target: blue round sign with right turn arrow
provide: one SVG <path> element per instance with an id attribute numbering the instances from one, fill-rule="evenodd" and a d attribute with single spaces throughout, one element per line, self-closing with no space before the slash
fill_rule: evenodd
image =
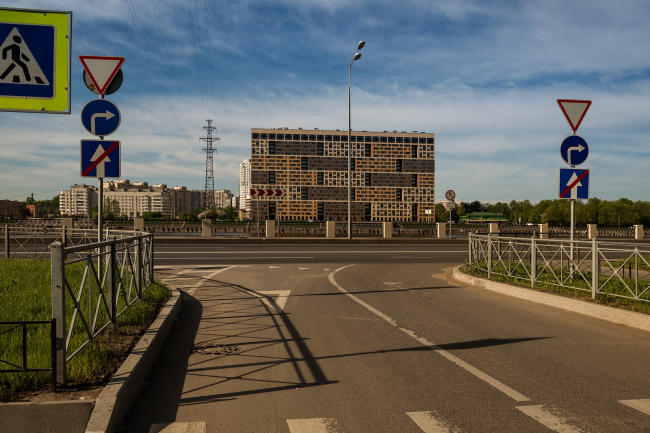
<path id="1" fill-rule="evenodd" d="M 107 136 L 116 131 L 119 127 L 121 120 L 120 112 L 116 105 L 110 101 L 105 99 L 96 99 L 87 103 L 81 111 L 81 120 L 85 129 L 92 134 L 98 136 Z"/>
<path id="2" fill-rule="evenodd" d="M 575 135 L 571 135 L 564 139 L 560 147 L 560 153 L 563 160 L 570 166 L 576 166 L 585 162 L 589 153 L 589 149 L 586 141 L 582 137 Z"/>

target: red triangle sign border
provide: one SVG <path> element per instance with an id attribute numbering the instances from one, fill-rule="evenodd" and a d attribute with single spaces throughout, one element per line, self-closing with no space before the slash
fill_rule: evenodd
<path id="1" fill-rule="evenodd" d="M 572 129 L 573 132 L 576 133 L 580 125 L 591 105 L 593 101 L 587 100 L 582 100 L 562 99 L 558 99 L 557 102 L 564 115 Z M 571 103 L 586 103 L 587 105 L 578 122 L 574 125 L 562 104 L 566 102 Z"/>
<path id="2" fill-rule="evenodd" d="M 103 95 L 117 73 L 126 59 L 124 57 L 104 56 L 98 56 L 80 55 L 79 59 L 92 82 L 99 94 L 99 95 Z M 99 86 L 90 70 L 85 61 L 86 60 L 101 60 L 118 60 L 117 66 L 110 75 L 108 79 L 103 87 Z"/>

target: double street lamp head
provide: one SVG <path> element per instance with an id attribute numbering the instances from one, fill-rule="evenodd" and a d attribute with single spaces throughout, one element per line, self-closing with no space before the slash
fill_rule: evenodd
<path id="1" fill-rule="evenodd" d="M 365 41 L 361 41 L 358 43 L 358 47 L 357 51 L 358 50 L 362 49 L 365 45 Z"/>
<path id="2" fill-rule="evenodd" d="M 354 57 L 353 60 L 355 61 L 361 58 L 361 53 L 359 53 L 357 52 Z"/>

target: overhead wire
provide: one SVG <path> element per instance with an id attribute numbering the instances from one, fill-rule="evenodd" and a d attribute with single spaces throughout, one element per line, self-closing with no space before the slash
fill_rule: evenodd
<path id="1" fill-rule="evenodd" d="M 168 106 L 176 123 L 187 141 L 195 150 L 198 150 L 190 141 L 181 124 L 168 96 L 152 55 L 148 46 L 147 41 L 137 16 L 137 12 L 131 0 L 131 5 L 128 0 L 125 0 L 130 11 L 135 28 L 153 72 L 164 99 Z"/>
<path id="2" fill-rule="evenodd" d="M 191 6 L 190 0 L 187 0 L 188 8 L 188 12 L 190 23 L 190 27 L 191 31 L 194 50 L 195 63 L 201 98 L 203 108 L 204 116 L 207 120 L 207 116 L 205 106 L 204 93 L 199 65 L 198 59 L 197 50 L 196 40 L 194 32 L 194 26 L 192 17 Z"/>
<path id="3" fill-rule="evenodd" d="M 207 0 L 204 0 L 205 15 L 206 27 L 206 37 L 208 45 L 208 57 L 210 69 L 209 68 L 210 74 L 211 95 L 212 97 L 212 115 L 214 119 L 216 116 L 216 107 L 214 93 L 213 76 L 212 72 L 211 57 L 211 52 L 209 32 L 208 18 L 207 5 Z"/>
<path id="4" fill-rule="evenodd" d="M 151 0 L 151 2 L 156 20 L 156 22 L 166 54 L 168 61 L 169 66 L 176 84 L 176 87 L 188 117 L 194 128 L 197 128 L 192 119 L 190 115 L 181 92 L 176 75 L 173 68 L 172 64 L 163 34 L 161 29 L 160 24 L 154 2 L 155 1 Z"/>

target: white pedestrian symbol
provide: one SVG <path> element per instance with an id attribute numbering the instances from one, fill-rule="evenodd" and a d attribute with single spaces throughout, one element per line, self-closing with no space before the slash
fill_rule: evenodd
<path id="1" fill-rule="evenodd" d="M 16 27 L 14 27 L 0 47 L 0 83 L 22 84 L 43 85 L 49 85 L 49 82 Z"/>

